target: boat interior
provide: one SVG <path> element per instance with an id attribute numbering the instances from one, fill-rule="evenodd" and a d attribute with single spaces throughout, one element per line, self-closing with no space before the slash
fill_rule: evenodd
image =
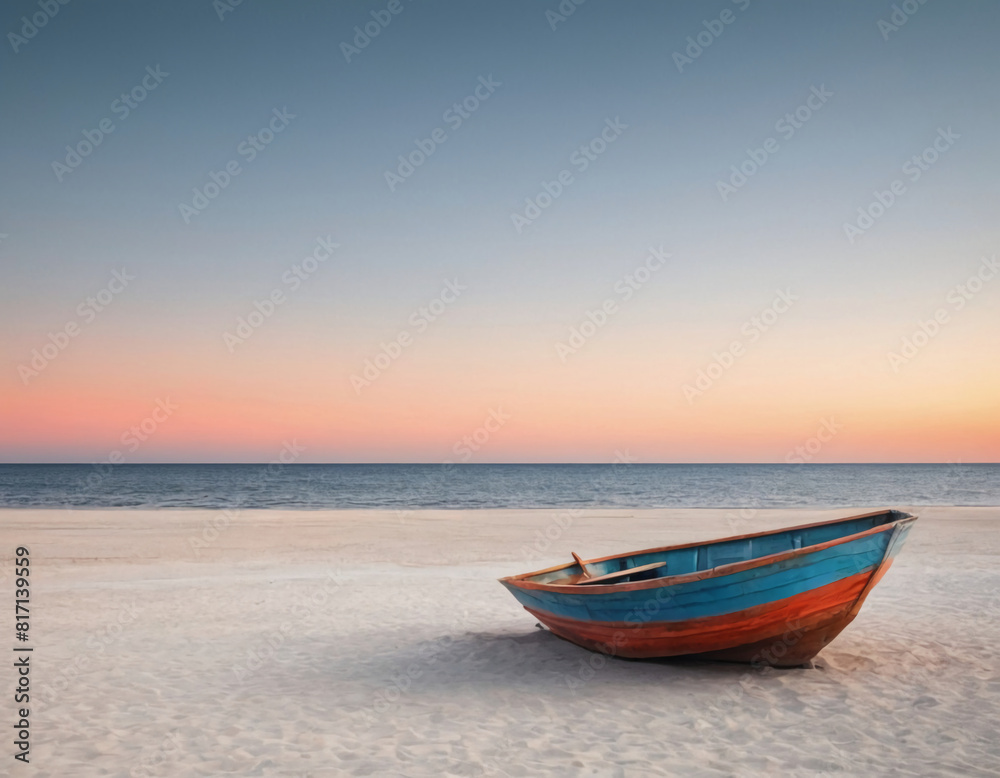
<path id="1" fill-rule="evenodd" d="M 575 562 L 541 573 L 514 577 L 519 579 L 538 583 L 582 585 L 626 583 L 709 570 L 719 566 L 799 549 L 846 537 L 910 517 L 907 513 L 895 509 L 810 525 L 711 541 L 705 543 L 639 551 L 591 561 L 584 561 L 574 552 Z"/>

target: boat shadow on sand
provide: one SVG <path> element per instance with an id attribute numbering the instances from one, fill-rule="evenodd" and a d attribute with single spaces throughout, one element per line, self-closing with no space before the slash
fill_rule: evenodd
<path id="1" fill-rule="evenodd" d="M 407 645 L 365 659 L 365 674 L 390 678 L 402 672 L 413 675 L 413 687 L 429 691 L 435 687 L 526 690 L 539 694 L 557 691 L 581 691 L 593 682 L 597 686 L 609 684 L 625 688 L 640 688 L 653 683 L 660 685 L 696 683 L 702 691 L 716 687 L 721 691 L 747 678 L 794 678 L 796 674 L 827 671 L 832 664 L 835 669 L 865 669 L 874 663 L 851 651 L 833 650 L 829 659 L 821 655 L 807 665 L 794 668 L 780 668 L 686 657 L 630 659 L 589 651 L 559 637 L 545 629 L 537 627 L 528 633 L 468 632 L 449 637 Z"/>
<path id="2" fill-rule="evenodd" d="M 789 668 L 779 668 L 736 662 L 714 660 L 692 655 L 650 658 L 632 658 L 587 650 L 537 624 L 533 631 L 520 634 L 468 633 L 453 641 L 457 654 L 467 650 L 473 655 L 493 655 L 498 665 L 502 666 L 512 659 L 511 663 L 519 678 L 534 668 L 540 680 L 554 671 L 564 673 L 581 667 L 614 675 L 622 680 L 631 679 L 641 682 L 654 676 L 659 682 L 674 677 L 730 678 L 744 676 L 747 672 L 766 673 L 783 673 L 825 668 L 826 664 L 821 657 L 807 664 Z"/>

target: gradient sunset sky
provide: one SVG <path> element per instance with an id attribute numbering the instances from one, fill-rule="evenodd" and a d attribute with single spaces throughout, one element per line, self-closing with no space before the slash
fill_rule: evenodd
<path id="1" fill-rule="evenodd" d="M 1000 462 L 1000 274 L 989 259 L 999 252 L 1000 5 L 966 0 L 903 4 L 915 12 L 893 19 L 893 2 L 563 2 L 482 2 L 288 2 L 68 3 L 50 17 L 37 2 L 3 5 L 0 225 L 0 462 L 133 462 L 261 462 L 295 440 L 305 462 L 463 462 L 463 437 L 475 442 L 473 462 L 738 462 L 784 462 L 803 445 L 814 462 Z"/>

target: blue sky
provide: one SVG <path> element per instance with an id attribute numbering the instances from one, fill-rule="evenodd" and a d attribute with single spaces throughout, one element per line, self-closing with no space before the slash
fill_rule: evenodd
<path id="1" fill-rule="evenodd" d="M 110 364 L 183 388 L 203 374 L 226 328 L 326 234 L 341 244 L 335 262 L 311 279 L 266 337 L 307 346 L 310 358 L 359 364 L 448 278 L 460 277 L 476 291 L 435 328 L 434 337 L 466 345 L 439 358 L 464 360 L 490 349 L 509 375 L 522 350 L 551 352 L 553 341 L 639 262 L 649 246 L 666 246 L 675 264 L 616 324 L 603 371 L 623 370 L 612 354 L 653 348 L 655 332 L 689 372 L 780 287 L 792 286 L 810 300 L 790 325 L 790 347 L 838 332 L 845 353 L 854 343 L 879 338 L 884 351 L 996 245 L 997 5 L 973 2 L 926 2 L 897 31 L 879 31 L 894 5 L 881 2 L 703 2 L 679 4 L 588 0 L 552 29 L 553 2 L 400 2 L 388 25 L 348 62 L 341 47 L 390 3 L 243 2 L 224 15 L 206 2 L 67 4 L 26 42 L 8 38 L 3 54 L 0 218 L 5 395 L 35 414 L 47 403 L 16 369 L 115 268 L 127 266 L 139 279 L 69 357 L 52 366 L 69 383 L 98 387 Z M 850 244 L 843 226 L 896 178 L 906 161 L 929 146 L 943 127 L 959 138 L 869 231 Z M 573 183 L 520 234 L 510 219 L 565 169 L 574 171 Z M 725 202 L 716 185 L 770 137 L 779 139 L 777 151 Z M 413 174 L 391 192 L 384 175 L 438 127 L 448 136 Z M 233 159 L 242 170 L 203 212 L 185 221 L 179 208 Z M 78 167 L 58 178 L 52 167 L 106 118 L 116 126 Z M 572 168 L 573 151 L 597 138 L 609 119 L 627 127 L 583 172 Z M 274 111 L 295 115 L 252 162 L 238 152 L 239 144 L 268 125 Z M 815 88 L 833 95 L 786 140 L 775 124 L 804 104 Z M 105 444 L 68 430 L 66 447 L 38 444 L 34 455 L 85 457 Z M 497 85 L 457 129 L 448 125 L 445 112 L 474 93 L 482 78 Z M 0 15 L 4 33 L 20 34 L 26 17 L 46 13 L 38 3 L 13 2 Z M 122 119 L 114 100 L 142 84 L 150 69 L 168 74 Z M 680 72 L 673 56 L 710 27 L 722 33 Z M 465 390 L 470 406 L 508 395 L 499 376 Z M 971 360 L 996 341 L 965 337 Z M 451 383 L 461 364 L 438 365 L 422 363 Z M 178 441 L 170 456 L 201 455 Z M 981 305 L 974 327 L 996 323 Z M 8 442 L 5 457 L 16 458 L 25 441 Z"/>

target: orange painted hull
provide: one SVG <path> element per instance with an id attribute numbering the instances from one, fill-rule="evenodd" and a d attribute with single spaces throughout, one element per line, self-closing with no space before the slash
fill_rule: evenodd
<path id="1" fill-rule="evenodd" d="M 632 551 L 585 562 L 574 554 L 574 562 L 500 580 L 521 605 L 558 636 L 592 650 L 628 658 L 691 656 L 777 666 L 798 666 L 810 661 L 854 619 L 870 591 L 887 571 L 917 517 L 898 510 L 885 509 L 855 516 L 711 541 Z"/>
<path id="2" fill-rule="evenodd" d="M 828 585 L 788 598 L 734 613 L 679 622 L 641 623 L 580 621 L 526 608 L 555 634 L 581 646 L 604 653 L 629 658 L 643 658 L 696 655 L 703 658 L 779 666 L 797 666 L 806 663 L 839 634 L 855 617 L 868 592 L 889 567 L 888 561 L 876 571 L 857 574 Z"/>

